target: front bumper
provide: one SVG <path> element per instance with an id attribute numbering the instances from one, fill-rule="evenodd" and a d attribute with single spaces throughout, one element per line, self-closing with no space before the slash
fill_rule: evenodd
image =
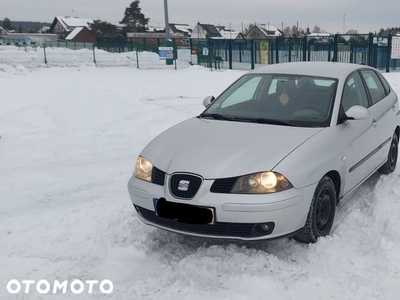
<path id="1" fill-rule="evenodd" d="M 139 214 L 140 219 L 147 224 L 171 231 L 189 235 L 213 238 L 248 240 L 255 240 L 270 239 L 289 235 L 304 227 L 314 192 L 317 184 L 300 189 L 292 189 L 272 194 L 254 195 L 210 193 L 210 189 L 214 180 L 204 180 L 194 199 L 188 200 L 178 199 L 172 196 L 168 187 L 169 180 L 168 174 L 164 186 L 155 185 L 132 176 L 128 183 L 128 189 L 131 200 Z M 162 218 L 157 215 L 155 205 L 157 199 L 165 199 L 166 201 L 199 207 L 205 207 L 214 209 L 214 224 L 190 224 L 179 222 L 173 219 Z"/>

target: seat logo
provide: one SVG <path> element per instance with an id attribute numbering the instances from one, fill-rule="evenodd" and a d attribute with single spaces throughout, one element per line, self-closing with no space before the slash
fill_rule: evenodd
<path id="1" fill-rule="evenodd" d="M 178 190 L 183 191 L 188 191 L 190 182 L 186 180 L 181 180 L 178 185 Z"/>

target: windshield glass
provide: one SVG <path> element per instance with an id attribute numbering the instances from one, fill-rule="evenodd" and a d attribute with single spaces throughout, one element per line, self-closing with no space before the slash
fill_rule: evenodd
<path id="1" fill-rule="evenodd" d="M 335 96 L 337 83 L 337 79 L 285 74 L 249 74 L 242 77 L 215 100 L 203 113 L 201 117 L 206 118 L 210 118 L 227 121 L 239 121 L 307 127 L 325 127 L 329 126 L 333 107 L 333 100 Z"/>

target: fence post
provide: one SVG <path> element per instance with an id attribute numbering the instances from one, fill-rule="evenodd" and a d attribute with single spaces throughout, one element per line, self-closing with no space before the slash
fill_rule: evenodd
<path id="1" fill-rule="evenodd" d="M 373 44 L 373 34 L 371 33 L 369 33 L 369 45 L 368 60 L 367 64 L 370 66 L 374 65 L 373 64 L 373 57 L 374 55 L 373 50 L 374 52 L 373 47 L 374 49 Z"/>
<path id="2" fill-rule="evenodd" d="M 307 47 L 308 49 L 307 37 L 303 37 L 302 39 L 303 45 L 303 61 L 307 61 Z"/>
<path id="3" fill-rule="evenodd" d="M 390 72 L 391 53 L 392 45 L 392 35 L 393 34 L 389 33 L 388 38 L 387 52 L 386 67 L 386 71 L 387 73 Z"/>
<path id="4" fill-rule="evenodd" d="M 95 65 L 96 63 L 95 48 L 95 44 L 93 44 L 93 61 Z"/>
<path id="5" fill-rule="evenodd" d="M 138 50 L 136 47 L 136 55 L 137 65 L 137 69 L 139 69 L 139 59 Z"/>
<path id="6" fill-rule="evenodd" d="M 232 40 L 228 40 L 229 54 L 229 69 L 232 69 Z"/>
<path id="7" fill-rule="evenodd" d="M 242 43 L 240 42 L 238 43 L 239 47 L 239 61 L 241 64 L 242 60 Z"/>
<path id="8" fill-rule="evenodd" d="M 44 56 L 45 64 L 47 64 L 46 48 L 46 44 L 44 42 L 43 46 L 44 52 Z"/>
<path id="9" fill-rule="evenodd" d="M 276 58 L 275 59 L 275 63 L 278 64 L 279 62 L 279 38 L 278 36 L 275 40 L 275 54 Z"/>
<path id="10" fill-rule="evenodd" d="M 334 62 L 338 62 L 338 49 L 339 35 L 337 34 L 335 34 L 334 39 L 334 54 L 332 60 Z"/>
<path id="11" fill-rule="evenodd" d="M 255 57 L 254 50 L 254 40 L 251 40 L 251 69 L 253 70 L 255 67 L 255 59 L 254 55 Z"/>

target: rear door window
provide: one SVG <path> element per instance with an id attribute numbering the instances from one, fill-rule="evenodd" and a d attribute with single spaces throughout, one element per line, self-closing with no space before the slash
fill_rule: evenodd
<path id="1" fill-rule="evenodd" d="M 377 103 L 381 100 L 386 97 L 386 92 L 383 85 L 382 84 L 377 75 L 374 71 L 370 70 L 362 70 L 361 73 L 366 83 L 369 92 L 371 97 L 372 103 L 373 105 Z"/>

